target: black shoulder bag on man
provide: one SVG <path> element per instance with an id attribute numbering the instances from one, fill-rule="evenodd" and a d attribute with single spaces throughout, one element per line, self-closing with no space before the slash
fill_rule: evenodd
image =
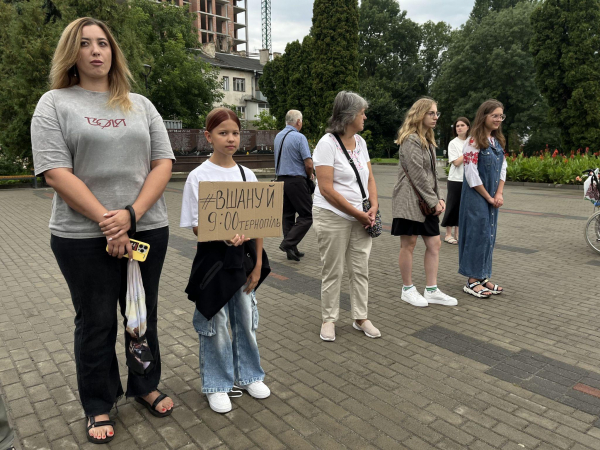
<path id="1" fill-rule="evenodd" d="M 338 134 L 334 132 L 334 137 L 336 138 L 344 153 L 347 158 L 350 165 L 354 171 L 358 182 L 362 197 L 362 206 L 365 213 L 369 211 L 371 207 L 371 203 L 367 197 L 359 174 L 353 160 L 349 154 L 342 141 Z M 375 223 L 373 226 L 366 229 L 369 235 L 373 238 L 378 237 L 382 233 L 382 229 L 381 214 L 378 208 L 375 219 Z"/>
<path id="2" fill-rule="evenodd" d="M 277 176 L 279 169 L 279 168 L 281 161 L 283 146 L 283 144 L 286 138 L 290 133 L 294 131 L 295 130 L 290 130 L 284 136 L 281 143 L 279 152 L 277 160 L 276 171 L 276 177 L 273 181 L 277 181 Z M 312 195 L 314 193 L 316 186 L 315 188 L 315 184 L 307 175 L 306 180 L 307 186 L 310 194 Z"/>

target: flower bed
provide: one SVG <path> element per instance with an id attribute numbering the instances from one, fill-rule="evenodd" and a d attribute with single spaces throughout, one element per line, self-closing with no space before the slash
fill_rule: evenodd
<path id="1" fill-rule="evenodd" d="M 507 163 L 507 180 L 511 181 L 544 183 L 561 184 L 583 184 L 583 172 L 588 169 L 600 167 L 600 158 L 597 153 L 591 154 L 588 149 L 584 150 L 572 151 L 569 155 L 560 154 L 556 149 L 553 153 L 546 149 L 530 157 L 526 157 L 522 154 L 516 155 L 512 154 L 506 155 Z"/>

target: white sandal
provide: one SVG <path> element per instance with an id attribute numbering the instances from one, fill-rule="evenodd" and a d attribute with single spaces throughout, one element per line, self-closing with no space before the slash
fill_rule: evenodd
<path id="1" fill-rule="evenodd" d="M 476 280 L 475 282 L 469 283 L 467 278 L 467 284 L 463 287 L 463 291 L 478 298 L 488 298 L 492 296 L 491 292 L 493 291 L 482 285 L 482 281 Z M 480 284 L 483 288 L 482 290 L 476 291 L 473 289 Z M 484 294 L 486 292 L 490 292 L 488 295 Z"/>
<path id="2" fill-rule="evenodd" d="M 495 284 L 493 284 L 493 288 L 491 289 L 486 287 L 487 283 L 491 283 L 489 279 L 485 278 L 487 279 L 482 280 L 480 283 L 494 295 L 497 295 L 502 294 L 503 290 L 504 289 L 499 289 L 499 285 Z"/>
<path id="3" fill-rule="evenodd" d="M 443 241 L 449 244 L 454 245 L 458 244 L 458 242 L 454 237 L 450 236 L 451 237 L 445 237 Z"/>

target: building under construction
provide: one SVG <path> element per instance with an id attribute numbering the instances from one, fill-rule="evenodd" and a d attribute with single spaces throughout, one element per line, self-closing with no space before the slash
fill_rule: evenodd
<path id="1" fill-rule="evenodd" d="M 187 7 L 195 16 L 195 26 L 198 30 L 199 42 L 203 44 L 215 44 L 215 51 L 224 53 L 239 52 L 244 55 L 248 53 L 248 21 L 247 0 L 173 0 L 173 4 L 183 7 Z M 161 0 L 170 2 L 172 0 Z"/>

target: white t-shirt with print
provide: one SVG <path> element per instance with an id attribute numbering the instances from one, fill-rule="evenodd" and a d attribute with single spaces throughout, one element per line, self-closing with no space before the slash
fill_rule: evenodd
<path id="1" fill-rule="evenodd" d="M 180 223 L 180 227 L 192 229 L 198 225 L 198 190 L 200 181 L 243 181 L 240 171 L 237 165 L 230 168 L 225 168 L 217 165 L 207 160 L 190 173 L 184 186 L 182 204 Z M 242 166 L 246 177 L 246 182 L 256 182 L 258 181 L 254 173 L 246 167 Z"/>
<path id="2" fill-rule="evenodd" d="M 321 138 L 315 149 L 313 156 L 314 166 L 332 166 L 334 170 L 333 175 L 333 189 L 339 193 L 355 208 L 362 211 L 362 197 L 355 173 L 343 151 L 333 134 L 328 133 Z M 367 165 L 370 161 L 366 143 L 362 137 L 355 135 L 356 147 L 350 154 L 359 173 L 367 198 L 369 197 L 368 186 L 369 170 Z M 321 193 L 317 181 L 313 202 L 314 206 L 329 210 L 348 220 L 358 220 L 353 217 L 339 210 L 329 203 Z"/>

